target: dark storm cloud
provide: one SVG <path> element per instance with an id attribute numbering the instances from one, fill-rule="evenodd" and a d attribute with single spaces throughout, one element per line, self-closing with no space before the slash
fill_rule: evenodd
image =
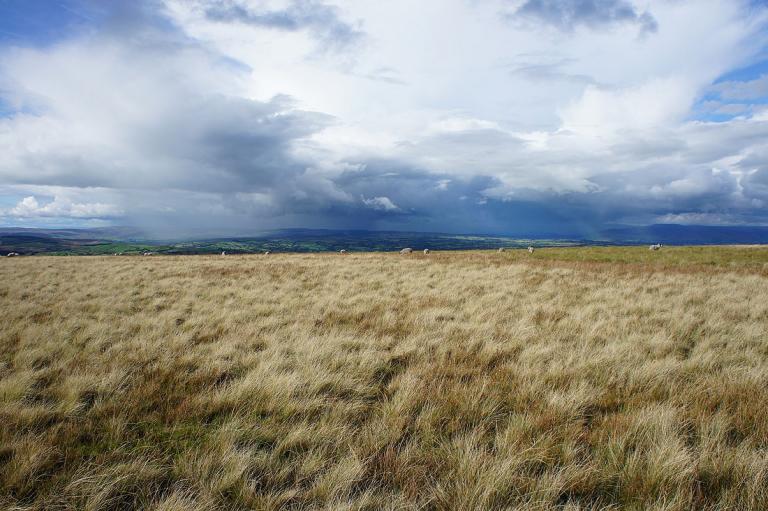
<path id="1" fill-rule="evenodd" d="M 294 109 L 287 97 L 277 97 L 266 103 L 242 98 L 211 96 L 198 98 L 194 103 L 186 102 L 184 106 L 136 135 L 136 139 L 144 148 L 144 154 L 154 155 L 158 159 L 170 159 L 182 166 L 185 161 L 194 172 L 187 171 L 177 174 L 179 181 L 169 184 L 178 188 L 203 189 L 211 191 L 229 191 L 272 187 L 294 178 L 304 170 L 306 164 L 292 154 L 293 144 L 325 127 L 333 119 L 327 115 Z"/>
<path id="2" fill-rule="evenodd" d="M 580 26 L 596 28 L 622 23 L 633 23 L 639 25 L 643 33 L 658 31 L 658 25 L 654 17 L 648 12 L 638 12 L 631 3 L 625 0 L 528 0 L 514 12 L 513 17 L 544 23 L 565 31 L 571 31 Z"/>
<path id="3" fill-rule="evenodd" d="M 356 27 L 340 18 L 337 8 L 315 0 L 292 0 L 288 8 L 277 10 L 260 9 L 252 6 L 246 6 L 232 0 L 223 0 L 207 7 L 205 11 L 207 18 L 213 21 L 230 23 L 237 22 L 264 28 L 289 31 L 308 30 L 314 34 L 326 48 L 342 48 L 359 40 L 364 35 Z"/>
<path id="4" fill-rule="evenodd" d="M 183 190 L 204 190 L 215 192 L 254 190 L 277 186 L 294 179 L 303 172 L 306 164 L 292 154 L 292 144 L 327 125 L 331 117 L 321 114 L 288 109 L 281 98 L 268 102 L 212 96 L 185 100 L 184 107 L 146 123 L 123 127 L 123 137 L 131 146 L 119 149 L 106 144 L 100 147 L 97 140 L 85 151 L 72 147 L 56 147 L 49 150 L 25 153 L 15 172 L 6 174 L 6 182 L 78 187 L 94 187 L 144 188 L 167 187 Z M 113 159 L 123 151 L 119 162 Z M 37 169 L 34 173 L 27 172 L 29 168 Z"/>
<path id="5" fill-rule="evenodd" d="M 768 202 L 768 163 L 766 166 L 762 168 L 754 170 L 742 179 L 742 183 L 745 189 L 745 195 L 752 198 Z"/>
<path id="6" fill-rule="evenodd" d="M 485 192 L 500 184 L 496 177 L 481 174 L 463 177 L 441 172 L 430 172 L 401 161 L 381 159 L 371 159 L 360 170 L 345 172 L 335 180 L 336 185 L 354 197 L 380 196 L 390 198 L 398 207 L 398 211 L 385 211 L 361 206 L 360 202 L 335 205 L 332 213 L 341 219 L 354 219 L 353 228 L 390 229 L 461 233 L 504 233 L 522 235 L 539 235 L 543 233 L 561 235 L 575 235 L 587 232 L 587 225 L 596 218 L 585 205 L 550 193 L 526 189 L 516 189 L 518 197 L 502 200 L 490 199 Z"/>

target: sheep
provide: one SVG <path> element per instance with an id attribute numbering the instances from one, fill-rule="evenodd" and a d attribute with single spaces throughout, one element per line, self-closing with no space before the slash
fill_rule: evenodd
<path id="1" fill-rule="evenodd" d="M 266 251 L 264 251 L 263 255 L 269 255 L 270 253 L 269 249 L 268 251 L 267 249 Z"/>
<path id="2" fill-rule="evenodd" d="M 659 249 L 663 246 L 660 244 L 654 244 L 649 246 L 649 250 L 654 251 L 660 250 Z"/>
<path id="3" fill-rule="evenodd" d="M 221 254 L 221 256 L 225 256 L 227 255 L 226 252 L 227 251 L 222 251 Z"/>
<path id="4" fill-rule="evenodd" d="M 400 251 L 400 254 L 411 254 L 413 251 L 413 249 L 411 248 L 405 248 Z"/>
<path id="5" fill-rule="evenodd" d="M 151 256 L 155 254 L 152 252 L 143 252 L 142 256 Z"/>
<path id="6" fill-rule="evenodd" d="M 20 255 L 19 253 L 15 252 L 9 252 L 7 255 L 7 257 L 15 257 Z"/>
<path id="7" fill-rule="evenodd" d="M 344 255 L 348 252 L 344 249 L 342 249 L 338 252 L 342 255 Z"/>
<path id="8" fill-rule="evenodd" d="M 535 249 L 534 248 L 533 246 L 528 246 L 527 251 L 532 254 L 533 254 Z"/>
<path id="9" fill-rule="evenodd" d="M 428 255 L 430 252 L 430 250 L 428 249 L 424 249 L 423 252 L 424 255 Z"/>
<path id="10" fill-rule="evenodd" d="M 504 247 L 500 247 L 498 250 L 499 253 L 503 253 L 505 251 Z"/>

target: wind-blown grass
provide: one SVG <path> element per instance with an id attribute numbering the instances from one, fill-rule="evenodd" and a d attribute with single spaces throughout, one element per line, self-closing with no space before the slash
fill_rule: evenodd
<path id="1" fill-rule="evenodd" d="M 643 247 L 558 249 L 535 251 L 433 253 L 428 256 L 386 254 L 156 257 L 20 258 L 0 260 L 0 507 L 19 510 L 430 509 L 701 509 L 760 510 L 768 508 L 768 255 L 765 248 L 665 248 L 655 254 Z"/>

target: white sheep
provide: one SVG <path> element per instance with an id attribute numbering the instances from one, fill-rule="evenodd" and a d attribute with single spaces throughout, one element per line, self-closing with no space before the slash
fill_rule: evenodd
<path id="1" fill-rule="evenodd" d="M 502 247 L 498 249 L 498 252 L 501 253 L 505 251 L 506 250 Z"/>
<path id="2" fill-rule="evenodd" d="M 7 255 L 7 257 L 15 257 L 20 255 L 19 253 L 13 252 L 9 252 Z"/>
<path id="3" fill-rule="evenodd" d="M 270 253 L 270 252 L 271 251 L 267 250 L 262 254 L 267 255 L 271 254 Z"/>
<path id="4" fill-rule="evenodd" d="M 424 249 L 423 252 L 424 255 L 428 255 L 430 252 L 430 250 L 428 249 Z"/>
<path id="5" fill-rule="evenodd" d="M 227 251 L 222 251 L 221 254 L 221 256 L 225 256 L 227 255 L 226 252 Z"/>
<path id="6" fill-rule="evenodd" d="M 529 253 L 533 254 L 535 249 L 534 248 L 533 246 L 528 246 L 527 250 L 528 250 Z"/>
<path id="7" fill-rule="evenodd" d="M 405 248 L 400 251 L 400 254 L 411 254 L 413 251 L 413 249 L 411 248 Z"/>
<path id="8" fill-rule="evenodd" d="M 342 249 L 338 252 L 342 255 L 344 255 L 348 252 L 344 249 Z"/>
<path id="9" fill-rule="evenodd" d="M 659 249 L 663 246 L 660 244 L 654 244 L 649 246 L 649 250 L 654 251 L 660 250 Z"/>

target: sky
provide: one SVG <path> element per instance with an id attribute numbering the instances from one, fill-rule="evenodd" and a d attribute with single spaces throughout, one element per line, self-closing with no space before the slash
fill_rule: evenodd
<path id="1" fill-rule="evenodd" d="M 237 235 L 273 228 L 358 229 L 507 234 L 593 235 L 611 226 L 667 223 L 701 225 L 768 225 L 768 2 L 749 0 L 316 0 L 0 0 L 0 226 L 61 227 L 135 226 L 163 236 L 206 231 Z"/>

